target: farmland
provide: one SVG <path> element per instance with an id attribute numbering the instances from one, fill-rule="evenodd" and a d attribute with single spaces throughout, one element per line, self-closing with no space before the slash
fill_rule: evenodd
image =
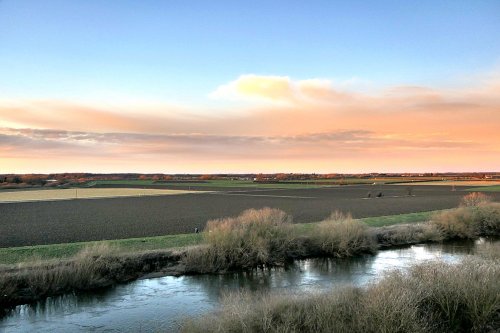
<path id="1" fill-rule="evenodd" d="M 317 188 L 326 186 L 313 181 L 298 183 L 291 182 L 269 183 L 260 183 L 249 180 L 226 180 L 193 181 L 176 181 L 166 182 L 146 180 L 116 180 L 94 181 L 85 184 L 88 186 L 100 188 L 105 187 L 135 187 L 158 188 L 169 188 L 176 189 L 181 188 L 186 189 L 188 188 L 201 190 L 224 189 L 266 189 L 281 188 L 285 189 L 302 188 Z"/>
<path id="2" fill-rule="evenodd" d="M 394 185 L 351 185 L 353 186 L 334 187 L 275 189 L 252 189 L 177 195 L 106 198 L 93 200 L 77 200 L 0 203 L 0 247 L 8 247 L 142 237 L 167 235 L 192 232 L 195 227 L 203 228 L 207 220 L 227 216 L 233 216 L 248 208 L 272 207 L 281 209 L 292 215 L 295 223 L 306 223 L 320 221 L 335 210 L 351 212 L 355 218 L 372 217 L 435 210 L 456 207 L 463 195 L 467 193 L 457 187 L 457 191 L 450 191 L 448 187 L 428 186 L 418 186 L 413 189 L 412 196 L 407 196 L 406 187 Z M 491 195 L 498 201 L 500 197 L 500 193 L 492 191 Z M 374 197 L 377 192 L 382 192 L 384 197 L 378 198 Z M 369 191 L 373 195 L 368 198 Z"/>
<path id="3" fill-rule="evenodd" d="M 440 180 L 438 181 L 428 181 L 410 182 L 400 183 L 397 185 L 414 185 L 423 186 L 421 185 L 430 186 L 428 185 L 437 186 L 473 186 L 482 187 L 486 188 L 492 186 L 500 186 L 500 181 L 496 180 Z"/>
<path id="4" fill-rule="evenodd" d="M 172 195 L 190 193 L 192 192 L 181 190 L 149 189 L 125 188 L 111 188 L 107 189 L 95 188 L 76 188 L 72 189 L 61 189 L 39 190 L 30 190 L 4 191 L 0 192 L 0 202 L 14 202 L 37 201 L 58 200 L 81 199 L 90 199 L 116 197 L 139 196 L 168 195 Z"/>

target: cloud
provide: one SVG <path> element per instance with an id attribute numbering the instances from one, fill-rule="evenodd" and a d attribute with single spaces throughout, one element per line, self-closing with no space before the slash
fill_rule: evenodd
<path id="1" fill-rule="evenodd" d="M 323 100 L 342 99 L 349 97 L 349 95 L 333 89 L 331 81 L 326 79 L 315 79 L 299 80 L 295 81 L 286 76 L 266 76 L 249 74 L 241 76 L 235 80 L 220 86 L 213 92 L 209 96 L 214 99 L 222 99 L 233 100 L 244 99 L 248 100 L 257 99 L 283 103 L 294 103 L 311 102 Z"/>
<path id="2" fill-rule="evenodd" d="M 178 172 L 225 172 L 226 167 L 233 165 L 236 171 L 256 171 L 247 168 L 258 166 L 286 171 L 298 171 L 309 163 L 326 171 L 349 171 L 353 172 L 391 165 L 396 172 L 404 167 L 421 166 L 420 170 L 449 170 L 456 166 L 466 170 L 495 169 L 500 163 L 500 94 L 495 80 L 471 82 L 469 86 L 454 89 L 407 85 L 391 86 L 371 94 L 340 89 L 334 81 L 321 79 L 294 80 L 284 76 L 244 75 L 218 88 L 214 97 L 265 101 L 261 103 L 245 103 L 229 106 L 234 112 L 218 112 L 228 107 L 224 103 L 201 112 L 195 108 L 163 106 L 153 108 L 137 105 L 126 110 L 106 105 L 88 105 L 57 100 L 33 101 L 0 101 L 0 171 L 8 171 L 6 165 L 16 165 L 15 159 L 25 161 L 25 170 L 45 163 L 50 173 L 49 166 L 73 168 L 87 159 L 97 168 L 107 164 L 110 170 L 130 171 L 129 167 L 143 165 L 169 168 L 176 164 Z M 38 163 L 29 163 L 36 158 Z"/>
<path id="3" fill-rule="evenodd" d="M 153 109 L 149 106 L 143 107 L 135 105 L 133 109 L 123 107 L 119 108 L 108 105 L 96 106 L 59 100 L 40 100 L 4 101 L 0 100 L 0 126 L 7 124 L 12 127 L 49 128 L 56 128 L 76 131 L 90 129 L 97 131 L 158 132 L 175 129 L 182 129 L 191 122 L 192 116 L 188 113 L 181 113 L 179 108 L 166 106 Z"/>
<path id="4" fill-rule="evenodd" d="M 74 131 L 1 128 L 0 133 L 0 145 L 12 155 L 29 157 L 35 154 L 58 153 L 62 156 L 76 155 L 113 157 L 113 155 L 144 156 L 176 155 L 181 156 L 196 154 L 197 158 L 206 159 L 214 157 L 213 153 L 217 152 L 217 157 L 240 157 L 244 155 L 249 159 L 260 157 L 302 158 L 307 157 L 314 158 L 326 156 L 351 155 L 357 152 L 386 150 L 388 146 L 393 150 L 444 149 L 462 149 L 469 146 L 474 146 L 474 142 L 462 142 L 452 141 L 442 138 L 402 138 L 398 136 L 386 136 L 365 130 L 345 130 L 323 133 L 309 133 L 287 136 L 263 136 L 188 134 L 156 135 L 152 134 L 78 132 Z"/>
<path id="5" fill-rule="evenodd" d="M 278 108 L 282 106 L 294 109 L 313 108 L 320 110 L 325 107 L 334 107 L 336 111 L 347 111 L 351 110 L 375 112 L 380 111 L 399 111 L 413 108 L 431 112 L 451 110 L 456 111 L 468 111 L 473 108 L 490 107 L 498 107 L 500 103 L 500 76 L 487 76 L 487 79 L 480 80 L 465 87 L 450 89 L 440 89 L 422 86 L 406 85 L 393 86 L 384 88 L 378 93 L 363 93 L 344 89 L 350 85 L 332 82 L 332 80 L 317 78 L 301 80 L 294 80 L 286 76 L 270 76 L 250 74 L 240 76 L 235 80 L 220 86 L 209 96 L 219 100 L 271 102 L 270 106 Z"/>

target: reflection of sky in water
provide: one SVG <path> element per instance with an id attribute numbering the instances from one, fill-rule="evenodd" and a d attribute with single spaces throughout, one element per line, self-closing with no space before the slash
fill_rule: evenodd
<path id="1" fill-rule="evenodd" d="M 438 259 L 448 262 L 454 262 L 465 254 L 473 253 L 473 243 L 416 245 L 411 247 L 381 251 L 375 256 L 366 256 L 342 260 L 320 259 L 296 261 L 291 267 L 221 275 L 208 275 L 158 278 L 138 281 L 96 293 L 81 295 L 67 295 L 50 299 L 33 306 L 19 306 L 0 322 L 0 331 L 11 332 L 142 332 L 175 331 L 181 321 L 186 317 L 198 316 L 215 307 L 221 295 L 227 292 L 237 290 L 291 292 L 305 292 L 326 290 L 348 284 L 363 285 L 381 277 L 385 271 L 398 268 L 403 269 L 415 263 Z"/>

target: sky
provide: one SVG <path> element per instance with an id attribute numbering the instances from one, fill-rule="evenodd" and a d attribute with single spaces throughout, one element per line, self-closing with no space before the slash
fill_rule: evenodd
<path id="1" fill-rule="evenodd" d="M 500 1 L 495 1 L 255 1 L 58 1 L 0 0 L 0 173 L 102 172 L 183 173 L 234 173 L 309 172 L 326 173 L 500 171 Z"/>

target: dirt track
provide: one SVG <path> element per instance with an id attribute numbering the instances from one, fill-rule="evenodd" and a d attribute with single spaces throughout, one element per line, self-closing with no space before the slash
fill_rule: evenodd
<path id="1" fill-rule="evenodd" d="M 361 185 L 316 189 L 264 190 L 226 191 L 218 193 L 204 193 L 167 196 L 139 197 L 16 203 L 0 203 L 0 247 L 5 247 L 138 237 L 192 232 L 195 227 L 203 228 L 207 220 L 220 217 L 235 215 L 248 208 L 274 207 L 279 208 L 293 215 L 295 222 L 313 222 L 321 220 L 336 209 L 351 213 L 358 218 L 450 208 L 457 206 L 461 197 L 468 192 L 451 191 L 451 187 L 423 186 L 414 187 L 412 197 L 407 196 L 405 187 L 394 185 L 384 185 L 378 186 Z M 380 190 L 385 195 L 381 198 L 373 198 Z M 500 201 L 500 193 L 491 193 L 497 201 Z M 372 199 L 367 199 L 367 192 L 372 192 Z"/>

